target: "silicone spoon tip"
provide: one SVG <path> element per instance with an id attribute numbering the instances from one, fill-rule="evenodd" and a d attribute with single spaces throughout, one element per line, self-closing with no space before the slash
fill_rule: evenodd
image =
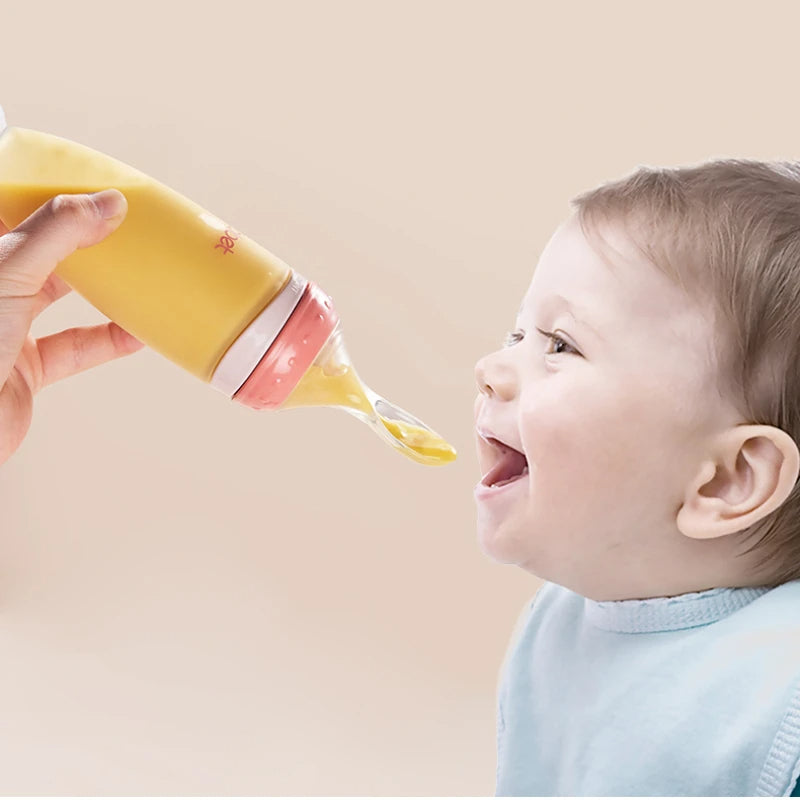
<path id="1" fill-rule="evenodd" d="M 406 456 L 420 463 L 430 465 L 439 465 L 448 463 L 456 459 L 456 451 L 446 440 L 417 418 L 371 391 L 373 407 L 378 417 L 378 424 L 372 419 L 373 426 L 378 433 L 392 445 Z"/>

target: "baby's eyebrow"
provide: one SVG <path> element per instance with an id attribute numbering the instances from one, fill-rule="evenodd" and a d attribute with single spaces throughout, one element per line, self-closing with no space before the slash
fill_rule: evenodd
<path id="1" fill-rule="evenodd" d="M 591 315 L 586 307 L 572 302 L 562 295 L 557 293 L 548 296 L 542 304 L 545 309 L 551 306 L 555 308 L 562 308 L 568 312 L 575 322 L 588 330 L 599 339 L 604 341 L 604 337 L 599 333 L 596 326 L 589 322 Z M 525 306 L 525 301 L 524 299 L 518 312 L 518 317 L 523 313 Z"/>

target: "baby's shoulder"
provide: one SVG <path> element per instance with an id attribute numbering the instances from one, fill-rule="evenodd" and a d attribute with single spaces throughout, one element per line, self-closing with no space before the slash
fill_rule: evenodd
<path id="1" fill-rule="evenodd" d="M 785 583 L 769 590 L 747 605 L 718 623 L 721 640 L 735 642 L 743 653 L 763 654 L 770 651 L 788 665 L 793 666 L 800 674 L 800 580 Z"/>

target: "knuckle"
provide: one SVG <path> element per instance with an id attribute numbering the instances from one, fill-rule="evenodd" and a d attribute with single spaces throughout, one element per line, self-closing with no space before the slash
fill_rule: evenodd
<path id="1" fill-rule="evenodd" d="M 88 336 L 89 332 L 84 328 L 77 328 L 72 330 L 70 338 L 70 345 L 73 367 L 76 371 L 82 367 L 85 359 Z"/>
<path id="2" fill-rule="evenodd" d="M 53 198 L 49 201 L 50 211 L 56 218 L 66 221 L 73 222 L 79 222 L 96 216 L 96 208 L 93 202 L 89 196 L 84 194 L 60 194 Z"/>

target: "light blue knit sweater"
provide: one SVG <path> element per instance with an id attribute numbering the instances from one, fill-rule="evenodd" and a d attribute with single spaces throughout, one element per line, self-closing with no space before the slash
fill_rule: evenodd
<path id="1" fill-rule="evenodd" d="M 722 588 L 670 598 L 593 602 L 551 582 L 544 585 L 529 606 L 506 659 L 499 689 L 497 795 L 543 796 L 789 796 L 800 772 L 800 580 L 772 588 Z"/>

